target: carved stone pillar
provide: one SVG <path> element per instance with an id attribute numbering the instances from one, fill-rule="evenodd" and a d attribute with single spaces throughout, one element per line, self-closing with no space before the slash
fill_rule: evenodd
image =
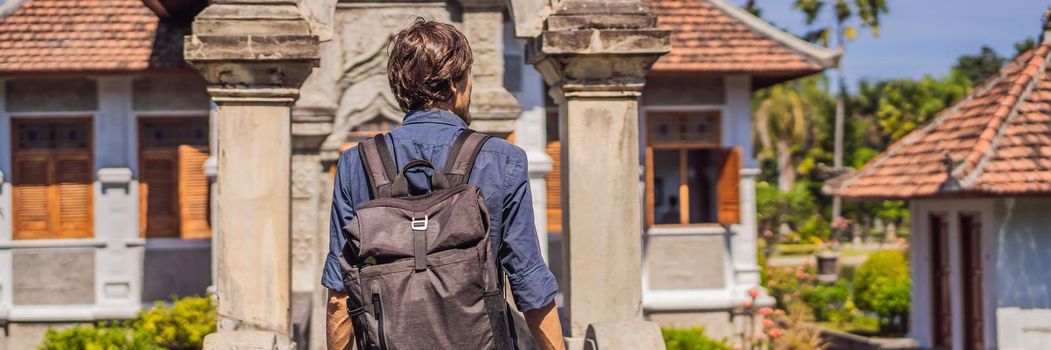
<path id="1" fill-rule="evenodd" d="M 620 328 L 623 321 L 642 322 L 641 241 L 641 211 L 639 183 L 639 152 L 638 101 L 648 70 L 659 57 L 670 50 L 669 33 L 656 29 L 656 19 L 640 1 L 563 0 L 546 21 L 546 29 L 531 45 L 532 60 L 547 82 L 560 106 L 560 126 L 562 150 L 563 251 L 568 285 L 562 287 L 566 297 L 565 310 L 570 322 L 568 346 L 577 350 L 589 342 L 610 341 L 596 338 L 596 334 L 619 334 L 607 331 L 612 327 Z M 637 334 L 620 334 L 627 339 L 624 344 L 650 341 L 662 344 L 650 325 L 639 325 Z"/>
<path id="2" fill-rule="evenodd" d="M 244 1 L 240 0 L 215 0 L 194 19 L 192 36 L 186 37 L 184 56 L 209 83 L 209 92 L 216 104 L 217 158 L 217 258 L 216 294 L 219 318 L 218 332 L 205 338 L 205 349 L 288 349 L 292 347 L 290 313 L 291 293 L 290 242 L 289 228 L 291 141 L 291 107 L 298 95 L 298 88 L 318 62 L 318 40 L 301 14 L 295 0 Z"/>
<path id="3" fill-rule="evenodd" d="M 515 129 L 515 121 L 519 115 L 521 108 L 517 100 L 503 85 L 504 61 L 504 36 L 503 13 L 506 0 L 460 0 L 463 7 L 463 18 L 462 29 L 472 48 L 474 56 L 474 62 L 472 73 L 474 80 L 471 108 L 472 122 L 472 129 L 505 138 Z"/>

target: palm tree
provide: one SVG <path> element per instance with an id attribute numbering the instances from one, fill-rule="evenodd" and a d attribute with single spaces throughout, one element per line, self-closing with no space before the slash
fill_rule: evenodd
<path id="1" fill-rule="evenodd" d="M 833 0 L 831 23 L 817 28 L 806 34 L 807 39 L 830 47 L 830 38 L 835 37 L 835 43 L 840 51 L 845 53 L 847 41 L 855 39 L 857 35 L 857 28 L 849 22 L 856 17 L 862 26 L 870 29 L 873 36 L 878 38 L 880 30 L 880 17 L 889 12 L 886 0 L 854 0 L 853 5 L 844 0 Z M 843 168 L 843 138 L 844 132 L 846 89 L 842 63 L 836 68 L 837 74 L 837 87 L 834 129 L 834 146 L 833 167 L 838 170 Z M 805 13 L 807 25 L 814 26 L 829 0 L 795 0 L 793 7 Z M 838 217 L 841 209 L 841 201 L 837 196 L 833 201 L 833 218 Z"/>
<path id="2" fill-rule="evenodd" d="M 776 160 L 778 175 L 778 186 L 781 191 L 788 192 L 794 183 L 797 174 L 795 157 L 798 150 L 803 149 L 809 143 L 810 137 L 808 132 L 809 118 L 812 111 L 804 96 L 804 82 L 794 81 L 773 86 L 757 93 L 757 103 L 755 115 L 755 135 L 760 141 L 760 148 L 757 157 L 760 162 L 767 160 Z"/>

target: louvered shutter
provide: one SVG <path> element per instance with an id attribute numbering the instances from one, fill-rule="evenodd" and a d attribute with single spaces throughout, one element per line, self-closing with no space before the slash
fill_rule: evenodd
<path id="1" fill-rule="evenodd" d="M 149 238 L 175 238 L 179 236 L 179 221 L 177 187 L 178 154 L 172 150 L 144 150 L 140 155 L 140 190 L 141 200 L 140 204 L 141 236 Z"/>
<path id="2" fill-rule="evenodd" d="M 51 212 L 49 182 L 49 156 L 45 154 L 30 154 L 30 152 L 24 152 L 16 155 L 14 164 L 13 191 L 14 215 L 14 239 L 31 239 L 52 238 L 49 216 Z"/>
<path id="3" fill-rule="evenodd" d="M 561 178 L 561 161 L 560 154 L 561 152 L 560 141 L 552 141 L 548 143 L 546 150 L 552 161 L 552 170 L 545 176 L 547 193 L 546 194 L 547 208 L 546 208 L 548 232 L 562 232 Z"/>
<path id="4" fill-rule="evenodd" d="M 716 190 L 717 194 L 718 223 L 722 225 L 740 224 L 740 192 L 739 188 L 741 164 L 741 150 L 737 148 L 723 150 L 722 162 Z"/>
<path id="5" fill-rule="evenodd" d="M 181 230 L 181 235 L 183 239 L 206 238 L 211 238 L 211 231 L 209 219 L 209 183 L 203 169 L 205 163 L 209 156 L 207 147 L 180 145 L 178 149 L 179 171 L 179 195 Z"/>
<path id="6" fill-rule="evenodd" d="M 57 234 L 59 238 L 88 238 L 92 236 L 92 167 L 89 152 L 77 150 L 79 151 L 64 151 L 56 152 L 54 163 L 55 179 L 53 187 L 57 202 L 57 215 L 58 229 Z"/>

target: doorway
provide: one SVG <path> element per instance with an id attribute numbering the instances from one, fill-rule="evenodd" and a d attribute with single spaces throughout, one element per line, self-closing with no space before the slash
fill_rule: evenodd
<path id="1" fill-rule="evenodd" d="M 945 214 L 931 214 L 929 217 L 931 276 L 932 337 L 932 345 L 934 349 L 952 349 L 952 321 L 951 300 L 951 265 L 949 249 L 948 222 Z"/>

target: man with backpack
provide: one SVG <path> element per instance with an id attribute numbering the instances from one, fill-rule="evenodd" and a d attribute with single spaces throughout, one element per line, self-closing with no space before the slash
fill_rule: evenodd
<path id="1" fill-rule="evenodd" d="M 368 140 L 343 153 L 335 177 L 329 251 L 321 284 L 330 289 L 327 331 L 329 349 L 350 349 L 353 342 L 361 350 L 444 349 L 514 349 L 516 336 L 504 294 L 504 275 L 510 283 L 510 292 L 518 309 L 522 311 L 535 341 L 541 349 L 563 349 L 562 332 L 554 301 L 558 286 L 540 254 L 534 223 L 525 152 L 508 142 L 469 130 L 472 53 L 466 37 L 452 26 L 419 18 L 392 39 L 387 72 L 391 88 L 401 109 L 406 113 L 402 126 Z"/>

